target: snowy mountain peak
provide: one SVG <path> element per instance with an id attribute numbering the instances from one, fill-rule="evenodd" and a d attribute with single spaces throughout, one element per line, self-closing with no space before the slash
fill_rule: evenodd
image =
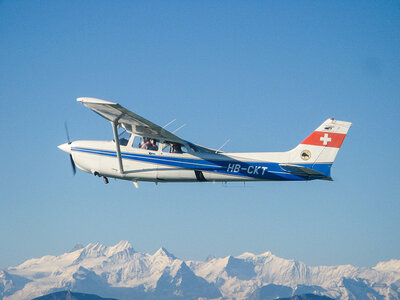
<path id="1" fill-rule="evenodd" d="M 214 255 L 210 254 L 206 257 L 206 260 L 204 261 L 208 262 L 216 258 Z"/>
<path id="2" fill-rule="evenodd" d="M 105 255 L 105 250 L 108 248 L 103 245 L 99 243 L 89 243 L 87 246 L 77 251 L 81 251 L 81 253 L 78 259 L 78 261 L 84 258 L 89 258 L 89 257 L 93 258 L 103 256 Z"/>
<path id="3" fill-rule="evenodd" d="M 127 258 L 136 252 L 135 251 L 132 246 L 128 241 L 121 241 L 115 245 L 107 247 L 99 243 L 90 243 L 85 247 L 81 249 L 75 251 L 81 251 L 79 256 L 76 261 L 77 263 L 87 258 L 112 257 Z"/>
<path id="4" fill-rule="evenodd" d="M 126 252 L 132 254 L 135 252 L 131 244 L 127 241 L 120 241 L 120 242 L 113 246 L 108 247 L 105 252 L 105 255 L 109 257 L 122 252 Z"/>
<path id="5" fill-rule="evenodd" d="M 132 245 L 128 242 L 129 241 L 123 240 L 121 241 L 112 247 L 114 248 L 123 249 L 123 250 L 127 249 L 132 248 Z"/>
<path id="6" fill-rule="evenodd" d="M 74 252 L 83 248 L 85 247 L 81 244 L 79 243 L 75 245 L 69 252 L 70 253 Z"/>
<path id="7" fill-rule="evenodd" d="M 106 247 L 98 242 L 96 243 L 90 243 L 85 247 L 83 248 L 87 251 L 93 253 L 103 253 L 104 251 L 107 247 Z"/>
<path id="8" fill-rule="evenodd" d="M 244 259 L 248 258 L 252 258 L 256 257 L 256 255 L 250 252 L 245 252 L 240 255 L 236 257 L 239 258 Z"/>
<path id="9" fill-rule="evenodd" d="M 266 251 L 266 252 L 260 254 L 259 256 L 269 257 L 270 256 L 274 256 L 270 251 Z"/>
<path id="10" fill-rule="evenodd" d="M 379 262 L 373 269 L 380 271 L 387 272 L 400 272 L 400 260 L 397 260 L 393 259 L 385 262 Z"/>
<path id="11" fill-rule="evenodd" d="M 156 251 L 153 256 L 154 257 L 161 256 L 165 256 L 169 258 L 174 260 L 175 258 L 176 260 L 176 257 L 165 249 L 166 248 L 162 247 Z"/>
<path id="12" fill-rule="evenodd" d="M 361 268 L 349 265 L 308 267 L 303 262 L 281 258 L 268 251 L 258 255 L 246 252 L 238 256 L 227 256 L 223 258 L 210 257 L 207 261 L 186 261 L 179 259 L 162 247 L 153 254 L 135 252 L 130 242 L 122 241 L 115 245 L 107 247 L 99 243 L 92 243 L 80 249 L 57 256 L 46 256 L 29 260 L 18 266 L 0 270 L 0 299 L 9 300 L 28 300 L 56 290 L 71 290 L 91 293 L 123 300 L 138 299 L 213 299 L 217 298 L 232 299 L 270 299 L 310 293 L 343 300 L 354 299 L 400 299 L 400 260 L 394 260 L 378 263 L 374 268 Z"/>
<path id="13" fill-rule="evenodd" d="M 273 259 L 271 258 L 275 257 L 270 251 L 266 251 L 266 252 L 260 254 L 256 254 L 249 252 L 245 252 L 238 256 L 237 257 L 237 258 L 244 259 L 257 259 L 261 258 L 262 259 L 269 258 Z"/>

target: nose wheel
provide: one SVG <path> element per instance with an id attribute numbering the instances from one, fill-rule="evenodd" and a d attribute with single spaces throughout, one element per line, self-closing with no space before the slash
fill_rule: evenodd
<path id="1" fill-rule="evenodd" d="M 103 179 L 105 184 L 108 184 L 109 182 L 108 178 L 104 176 Z"/>

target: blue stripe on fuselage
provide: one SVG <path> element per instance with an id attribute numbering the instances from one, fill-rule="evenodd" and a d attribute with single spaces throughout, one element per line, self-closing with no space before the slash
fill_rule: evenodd
<path id="1" fill-rule="evenodd" d="M 179 157 L 170 157 L 162 156 L 122 152 L 121 155 L 123 159 L 135 160 L 138 161 L 158 164 L 160 165 L 171 166 L 185 169 L 219 173 L 226 175 L 230 175 L 246 177 L 263 180 L 305 180 L 310 179 L 291 174 L 283 170 L 278 163 L 260 162 L 250 162 L 235 160 L 229 157 L 224 157 L 227 159 L 202 159 L 204 158 L 195 159 Z M 79 147 L 72 147 L 71 150 L 74 151 L 94 154 L 112 157 L 117 157 L 116 152 L 115 151 L 103 150 Z M 313 165 L 312 168 L 329 176 L 331 164 L 319 164 L 317 165 Z M 311 167 L 311 164 L 298 164 L 307 167 Z M 217 154 L 219 157 L 224 158 L 223 154 Z"/>

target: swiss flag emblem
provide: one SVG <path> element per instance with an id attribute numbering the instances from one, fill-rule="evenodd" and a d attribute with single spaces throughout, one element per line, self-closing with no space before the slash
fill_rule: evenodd
<path id="1" fill-rule="evenodd" d="M 324 132 L 315 131 L 300 144 L 303 144 L 321 146 L 327 147 L 340 148 L 346 135 L 346 134 L 326 132 Z"/>

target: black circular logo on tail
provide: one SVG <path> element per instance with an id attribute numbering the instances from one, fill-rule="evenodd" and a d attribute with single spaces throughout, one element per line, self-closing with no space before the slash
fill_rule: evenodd
<path id="1" fill-rule="evenodd" d="M 308 150 L 303 150 L 300 155 L 303 160 L 305 160 L 305 161 L 310 159 L 311 157 L 311 152 Z"/>

